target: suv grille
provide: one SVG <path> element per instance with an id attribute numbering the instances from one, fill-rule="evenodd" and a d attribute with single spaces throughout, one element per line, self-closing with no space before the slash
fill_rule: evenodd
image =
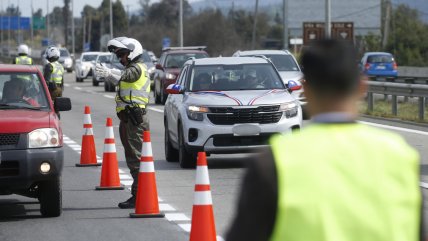
<path id="1" fill-rule="evenodd" d="M 9 145 L 17 145 L 19 140 L 19 134 L 0 134 L 0 146 Z"/>
<path id="2" fill-rule="evenodd" d="M 220 125 L 230 125 L 244 123 L 255 123 L 264 124 L 277 123 L 281 118 L 284 112 L 279 112 L 279 105 L 275 105 L 273 106 L 261 106 L 253 108 L 225 107 L 209 107 L 211 113 L 207 114 L 208 118 L 213 124 Z"/>

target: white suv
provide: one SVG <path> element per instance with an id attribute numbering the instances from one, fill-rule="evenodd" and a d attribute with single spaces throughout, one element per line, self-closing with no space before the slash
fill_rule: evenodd
<path id="1" fill-rule="evenodd" d="M 165 154 L 168 162 L 179 161 L 181 168 L 195 167 L 197 151 L 204 151 L 210 154 L 239 153 L 254 151 L 261 147 L 266 146 L 270 136 L 277 133 L 287 133 L 294 129 L 299 129 L 302 124 L 302 113 L 301 108 L 297 101 L 291 96 L 290 91 L 283 83 L 274 65 L 266 57 L 222 57 L 216 58 L 191 59 L 185 63 L 175 84 L 171 84 L 167 89 L 169 95 L 165 104 L 164 118 L 165 132 Z"/>
<path id="2" fill-rule="evenodd" d="M 302 82 L 304 78 L 304 76 L 294 56 L 287 50 L 252 50 L 248 51 L 238 51 L 233 54 L 234 57 L 251 56 L 264 56 L 270 59 L 277 69 L 285 85 L 289 85 L 292 80 L 297 85 L 292 89 L 294 90 L 292 94 L 299 102 L 303 109 L 304 114 L 305 110 L 306 101 L 303 92 Z"/>

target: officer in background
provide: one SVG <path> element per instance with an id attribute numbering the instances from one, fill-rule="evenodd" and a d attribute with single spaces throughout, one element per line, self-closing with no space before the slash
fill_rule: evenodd
<path id="1" fill-rule="evenodd" d="M 423 221 L 422 194 L 419 185 L 419 153 L 400 136 L 394 133 L 356 122 L 358 114 L 357 102 L 365 91 L 365 85 L 355 64 L 356 54 L 354 48 L 350 44 L 336 40 L 320 40 L 315 42 L 304 51 L 301 61 L 305 77 L 304 88 L 308 103 L 308 110 L 313 117 L 311 124 L 300 131 L 288 136 L 278 135 L 270 139 L 270 147 L 258 156 L 250 165 L 245 176 L 236 216 L 226 237 L 226 241 L 294 241 L 298 240 L 311 241 L 405 241 L 423 240 Z"/>
<path id="2" fill-rule="evenodd" d="M 28 65 L 32 65 L 33 63 L 33 61 L 31 57 L 28 57 L 29 52 L 29 48 L 27 45 L 23 44 L 22 44 L 20 45 L 19 45 L 17 50 L 18 54 L 18 58 L 17 56 L 14 60 L 13 58 L 13 64 Z"/>
<path id="3" fill-rule="evenodd" d="M 46 57 L 48 61 L 48 63 L 44 66 L 43 73 L 45 79 L 48 83 L 49 89 L 51 96 L 52 100 L 55 100 L 56 97 L 60 97 L 62 96 L 63 88 L 63 83 L 64 69 L 62 65 L 58 62 L 58 60 L 60 56 L 60 52 L 58 48 L 53 46 L 49 47 L 46 51 Z"/>
<path id="4" fill-rule="evenodd" d="M 149 101 L 150 85 L 150 81 L 148 77 L 147 68 L 140 60 L 143 50 L 141 44 L 135 39 L 124 37 L 119 37 L 113 39 L 108 42 L 108 50 L 116 55 L 122 65 L 126 67 L 122 74 L 118 69 L 111 69 L 99 64 L 96 66 L 96 70 L 100 76 L 110 79 L 118 85 L 119 87 L 116 97 L 116 112 L 120 120 L 119 131 L 122 144 L 124 148 L 127 165 L 133 178 L 132 190 L 131 191 L 132 196 L 126 201 L 119 203 L 119 208 L 134 208 L 136 199 L 142 143 L 142 135 L 144 130 L 149 130 L 149 121 L 146 112 L 146 106 Z"/>

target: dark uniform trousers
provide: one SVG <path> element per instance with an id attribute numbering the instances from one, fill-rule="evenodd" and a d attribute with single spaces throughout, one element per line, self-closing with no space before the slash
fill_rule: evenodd
<path id="1" fill-rule="evenodd" d="M 143 131 L 149 130 L 149 122 L 148 117 L 145 111 L 143 111 L 143 123 L 139 125 L 134 125 L 127 115 L 125 111 L 121 111 L 117 114 L 120 120 L 119 128 L 120 138 L 125 151 L 125 156 L 126 162 L 134 181 L 133 181 L 131 193 L 135 196 L 137 192 L 138 179 L 139 173 L 140 161 L 142 146 L 142 141 Z"/>

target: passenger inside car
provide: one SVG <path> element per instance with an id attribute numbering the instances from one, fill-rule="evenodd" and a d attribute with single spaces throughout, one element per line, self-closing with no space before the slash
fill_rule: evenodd
<path id="1" fill-rule="evenodd" d="M 207 73 L 201 73 L 196 77 L 194 82 L 194 86 L 193 90 L 196 91 L 201 91 L 212 90 L 210 89 L 211 85 L 211 76 Z"/>

